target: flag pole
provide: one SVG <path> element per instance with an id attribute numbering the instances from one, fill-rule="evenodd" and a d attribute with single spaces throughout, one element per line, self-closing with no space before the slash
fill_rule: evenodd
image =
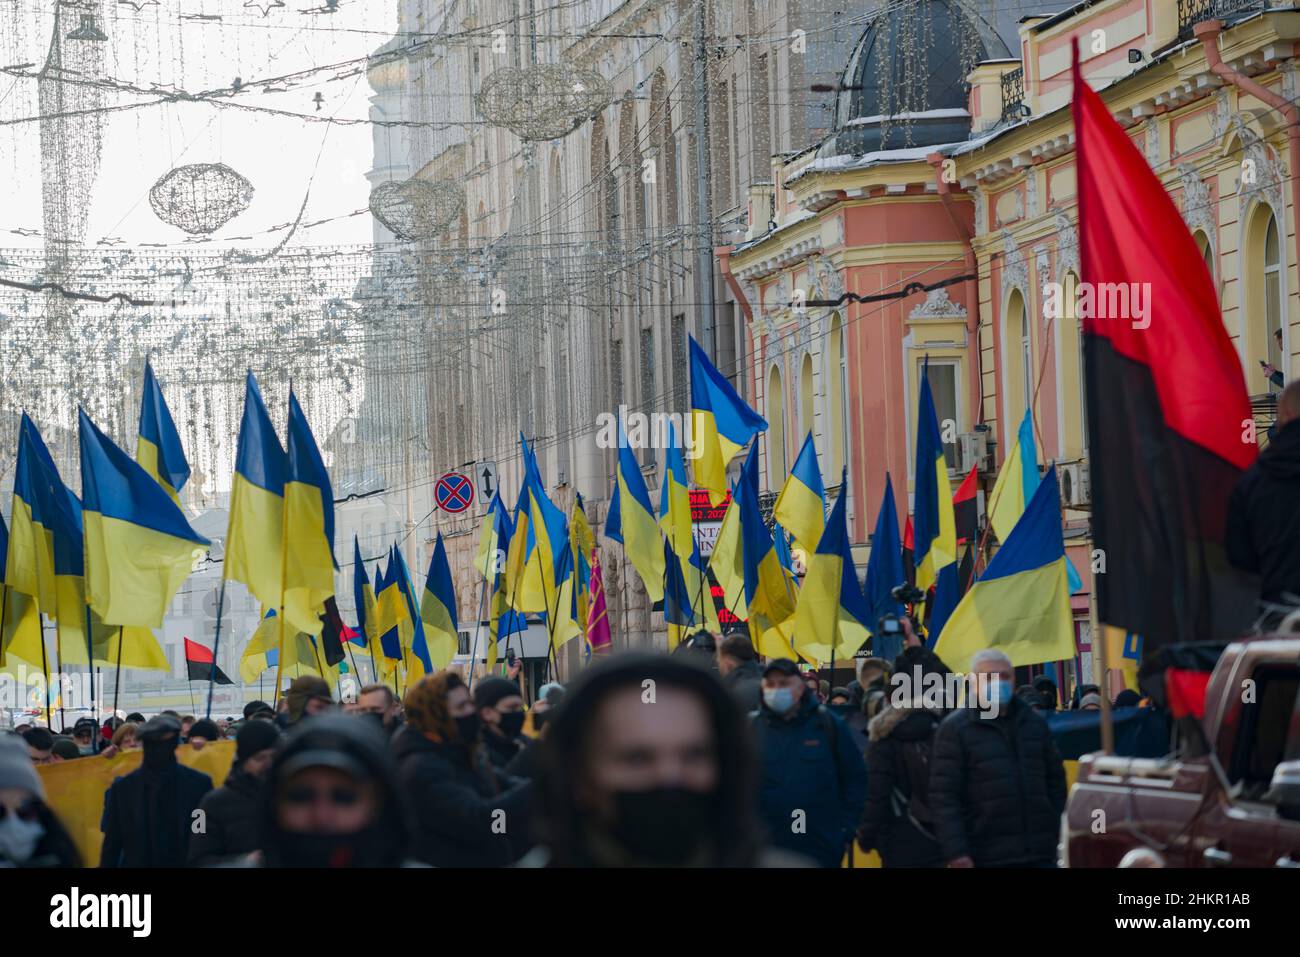
<path id="1" fill-rule="evenodd" d="M 1109 682 L 1108 642 L 1099 622 L 1097 608 L 1097 599 L 1094 576 L 1094 585 L 1089 603 L 1090 627 L 1094 652 L 1094 659 L 1100 672 L 1100 679 L 1097 683 L 1101 692 L 1101 741 L 1102 751 L 1108 755 L 1114 753 L 1114 731 Z"/>
<path id="2" fill-rule="evenodd" d="M 219 593 L 216 622 L 214 633 L 214 642 L 212 650 L 212 666 L 210 670 L 208 691 L 205 717 L 210 719 L 211 714 L 218 655 L 227 579 L 223 576 Z M 119 657 L 120 655 L 120 642 L 119 644 Z"/>
<path id="3" fill-rule="evenodd" d="M 93 644 L 91 616 L 91 609 L 88 601 L 85 607 L 86 629 L 86 640 L 88 656 L 87 665 L 87 672 L 91 687 L 91 711 L 98 717 L 97 703 L 95 692 Z"/>
<path id="4" fill-rule="evenodd" d="M 113 717 L 116 717 L 119 701 L 120 689 L 122 647 L 124 639 L 124 627 L 119 625 L 118 645 L 115 676 L 115 684 L 113 708 Z"/>
<path id="5" fill-rule="evenodd" d="M 49 689 L 50 675 L 48 667 L 48 658 L 45 637 L 45 617 L 38 609 L 37 613 L 41 636 L 42 673 L 46 681 L 45 698 L 47 726 L 52 732 L 52 702 L 49 695 Z"/>
<path id="6" fill-rule="evenodd" d="M 62 729 L 66 731 L 66 725 L 65 706 L 62 697 L 62 678 L 63 674 L 61 650 L 61 631 L 56 618 L 55 622 L 56 652 L 56 666 L 58 670 L 60 694 L 59 697 L 59 709 Z"/>
<path id="7" fill-rule="evenodd" d="M 469 678 L 466 689 L 472 692 L 472 689 L 478 642 L 482 627 L 482 621 L 485 608 L 488 582 L 484 576 L 478 616 L 476 620 L 476 625 L 474 639 L 472 643 L 469 664 Z"/>

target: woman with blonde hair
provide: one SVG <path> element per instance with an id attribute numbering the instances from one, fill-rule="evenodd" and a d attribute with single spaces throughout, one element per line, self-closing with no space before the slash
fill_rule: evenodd
<path id="1" fill-rule="evenodd" d="M 418 859 L 438 867 L 504 866 L 520 858 L 531 846 L 532 785 L 493 771 L 479 741 L 479 719 L 469 691 L 460 675 L 450 670 L 425 677 L 408 689 L 403 704 L 407 723 L 393 740 L 400 783 L 416 813 L 417 833 L 413 854 Z"/>

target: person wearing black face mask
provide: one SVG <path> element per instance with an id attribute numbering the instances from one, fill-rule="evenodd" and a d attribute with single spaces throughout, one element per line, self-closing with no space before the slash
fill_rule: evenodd
<path id="1" fill-rule="evenodd" d="M 527 745 L 527 739 L 521 734 L 526 716 L 522 694 L 516 682 L 502 677 L 492 676 L 481 679 L 474 688 L 473 698 L 483 729 L 483 742 L 489 759 L 497 770 L 505 770 Z"/>
<path id="2" fill-rule="evenodd" d="M 717 677 L 687 657 L 631 653 L 614 656 L 585 672 L 548 724 L 537 781 L 541 796 L 538 848 L 521 863 L 528 866 L 599 867 L 693 866 L 714 867 L 799 866 L 809 863 L 794 855 L 765 850 L 755 808 L 755 767 L 753 747 L 741 709 Z"/>
<path id="3" fill-rule="evenodd" d="M 411 813 L 397 780 L 395 767 L 383 733 L 368 723 L 338 714 L 327 714 L 301 724 L 273 760 L 260 799 L 257 819 L 261 851 L 244 861 L 251 866 L 307 868 L 336 868 L 421 866 L 406 856 L 413 832 Z"/>
<path id="4" fill-rule="evenodd" d="M 457 673 L 444 671 L 421 680 L 408 690 L 404 700 L 406 724 L 392 740 L 401 786 L 416 814 L 417 833 L 412 852 L 418 859 L 438 867 L 487 867 L 508 865 L 531 847 L 530 822 L 534 790 L 531 782 L 522 782 L 492 768 L 481 742 L 481 719 L 468 690 Z"/>
<path id="5" fill-rule="evenodd" d="M 127 867 L 182 867 L 186 862 L 194 812 L 213 785 L 209 776 L 179 764 L 175 755 L 180 736 L 180 723 L 170 716 L 160 715 L 147 722 L 139 732 L 143 755 L 141 767 L 114 781 L 106 793 L 101 828 L 104 834 L 100 866 L 104 868 Z"/>
<path id="6" fill-rule="evenodd" d="M 272 721 L 248 721 L 237 731 L 235 759 L 223 785 L 205 796 L 199 807 L 205 814 L 205 828 L 192 836 L 187 861 L 191 866 L 212 864 L 250 853 L 258 848 L 257 812 L 261 790 L 269 768 L 282 742 L 280 730 Z"/>

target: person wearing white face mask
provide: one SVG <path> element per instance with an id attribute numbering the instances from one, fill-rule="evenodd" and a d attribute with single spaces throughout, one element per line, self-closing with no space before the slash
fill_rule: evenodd
<path id="1" fill-rule="evenodd" d="M 1066 783 L 1062 761 L 1043 716 L 1014 693 L 1014 668 L 1010 659 L 998 649 L 985 649 L 975 654 L 971 662 L 970 685 L 967 706 L 953 711 L 938 725 L 931 751 L 929 801 L 943 859 L 949 867 L 1054 867 L 1060 819 L 1066 800 Z"/>
<path id="2" fill-rule="evenodd" d="M 28 755 L 26 745 L 15 735 L 1 735 L 0 740 L 0 868 L 67 867 L 81 867 L 80 857 L 69 835 L 45 801 L 43 784 Z"/>

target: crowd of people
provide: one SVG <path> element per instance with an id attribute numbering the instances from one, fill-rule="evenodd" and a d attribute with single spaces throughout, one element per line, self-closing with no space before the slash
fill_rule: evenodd
<path id="1" fill-rule="evenodd" d="M 959 702 L 902 697 L 891 675 L 949 672 L 912 632 L 898 660 L 863 659 L 853 682 L 834 688 L 790 659 L 762 660 L 745 635 L 699 636 L 672 654 L 621 652 L 587 668 L 569 687 L 547 683 L 529 703 L 515 663 L 508 674 L 467 679 L 452 669 L 422 678 L 399 699 L 389 685 L 370 685 L 342 706 L 318 676 L 297 677 L 275 706 L 250 702 L 241 720 L 199 720 L 171 712 L 104 723 L 78 721 L 64 740 L 37 726 L 0 736 L 0 866 L 76 866 L 84 862 L 46 800 L 36 765 L 141 749 L 140 767 L 115 779 L 103 798 L 101 859 L 100 867 L 595 866 L 841 866 L 855 855 L 875 850 L 885 867 L 1053 867 L 1066 789 L 1064 769 L 1042 712 L 1057 708 L 1057 688 L 1047 677 L 1016 689 L 1011 661 L 994 649 L 976 655 Z M 178 760 L 178 751 L 225 738 L 235 741 L 233 764 L 222 785 Z M 1071 705 L 1086 710 L 1100 691 L 1081 687 Z"/>

